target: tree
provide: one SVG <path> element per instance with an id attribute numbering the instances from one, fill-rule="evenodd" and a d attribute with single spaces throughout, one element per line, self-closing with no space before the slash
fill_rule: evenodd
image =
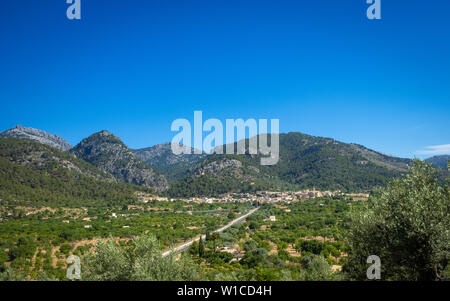
<path id="1" fill-rule="evenodd" d="M 302 253 L 303 255 L 303 252 L 311 253 L 317 255 L 319 255 L 325 248 L 325 244 L 321 242 L 314 240 L 299 240 L 299 241 L 296 246 Z"/>
<path id="2" fill-rule="evenodd" d="M 204 257 L 205 253 L 205 250 L 203 242 L 201 236 L 199 241 L 198 248 L 198 254 L 200 258 Z"/>
<path id="3" fill-rule="evenodd" d="M 66 243 L 65 243 L 61 245 L 60 250 L 62 253 L 68 255 L 71 250 L 72 250 L 72 246 L 70 244 Z"/>
<path id="4" fill-rule="evenodd" d="M 268 263 L 267 259 L 268 253 L 266 249 L 262 248 L 258 248 L 246 253 L 240 262 L 241 264 L 249 267 L 250 268 L 254 268 L 257 266 L 263 266 L 267 264 Z"/>
<path id="5" fill-rule="evenodd" d="M 211 234 L 211 239 L 213 242 L 213 250 L 215 253 L 216 249 L 216 241 L 219 237 L 219 234 L 215 232 Z"/>
<path id="6" fill-rule="evenodd" d="M 190 247 L 189 250 L 189 254 L 191 254 L 193 256 L 198 255 L 199 251 L 199 245 L 195 240 Z"/>
<path id="7" fill-rule="evenodd" d="M 394 180 L 385 188 L 378 192 L 371 203 L 359 213 L 354 216 L 352 230 L 349 238 L 350 252 L 347 264 L 344 265 L 344 271 L 353 279 L 366 279 L 366 273 L 368 266 L 366 262 L 368 256 L 373 255 L 379 256 L 381 260 L 381 278 L 387 280 L 441 280 L 450 258 L 450 197 L 448 181 L 442 186 L 437 172 L 431 165 L 419 160 L 415 160 L 407 176 L 401 179 Z"/>
<path id="8" fill-rule="evenodd" d="M 199 280 L 196 266 L 190 262 L 189 258 L 182 256 L 178 261 L 172 256 L 162 257 L 160 245 L 155 236 L 148 234 L 135 239 L 130 247 L 120 248 L 112 237 L 105 243 L 99 242 L 96 247 L 94 254 L 88 254 L 84 259 L 84 263 L 82 266 L 82 274 L 83 280 L 104 281 L 186 281 Z"/>
<path id="9" fill-rule="evenodd" d="M 243 247 L 245 252 L 250 252 L 254 250 L 258 247 L 257 243 L 253 240 L 249 240 L 244 243 L 244 247 Z"/>
<path id="10" fill-rule="evenodd" d="M 9 258 L 8 253 L 3 250 L 5 249 L 1 248 L 0 249 L 0 266 L 2 266 L 4 262 L 6 262 Z"/>
<path id="11" fill-rule="evenodd" d="M 8 267 L 6 267 L 2 272 L 0 269 L 0 281 L 26 281 L 26 277 L 25 277 L 22 275 L 15 272 L 12 268 Z"/>
<path id="12" fill-rule="evenodd" d="M 318 281 L 333 280 L 333 275 L 332 270 L 330 266 L 324 258 L 323 256 L 315 255 L 306 256 L 302 257 L 301 262 L 303 268 L 303 272 L 302 276 L 303 280 L 310 281 Z"/>

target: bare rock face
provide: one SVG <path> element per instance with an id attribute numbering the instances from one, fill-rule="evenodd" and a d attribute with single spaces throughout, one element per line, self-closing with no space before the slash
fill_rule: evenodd
<path id="1" fill-rule="evenodd" d="M 238 170 L 243 167 L 242 162 L 241 162 L 235 159 L 230 159 L 227 158 L 219 160 L 210 162 L 201 168 L 197 170 L 196 170 L 195 174 L 196 176 L 205 175 L 218 175 L 224 171 L 225 170 Z"/>
<path id="2" fill-rule="evenodd" d="M 194 154 L 194 149 L 184 145 L 179 146 L 183 149 L 183 153 L 178 155 L 173 154 L 171 147 L 171 143 L 163 143 L 165 144 L 160 144 L 147 148 L 136 150 L 134 152 L 138 158 L 156 167 L 157 164 L 160 164 L 164 166 L 168 166 L 175 165 L 181 163 L 189 163 L 196 162 L 205 157 L 206 155 L 205 153 L 199 154 Z"/>
<path id="3" fill-rule="evenodd" d="M 13 128 L 0 133 L 0 138 L 15 138 L 26 139 L 38 142 L 55 148 L 61 150 L 66 151 L 72 148 L 70 144 L 62 138 L 56 135 L 40 130 L 29 127 L 25 127 L 18 125 Z"/>
<path id="4" fill-rule="evenodd" d="M 142 149 L 134 150 L 133 151 L 137 157 L 163 173 L 169 181 L 176 181 L 181 179 L 186 176 L 186 175 L 195 164 L 208 156 L 205 153 L 199 154 L 194 153 L 194 149 L 184 145 L 180 145 L 184 151 L 183 154 L 176 155 L 172 153 L 171 143 L 166 143 L 162 144 L 159 144 L 152 147 Z"/>
<path id="5" fill-rule="evenodd" d="M 137 158 L 136 156 L 120 139 L 109 132 L 104 130 L 88 137 L 84 139 L 70 151 L 80 158 L 81 158 L 102 170 L 111 174 L 120 182 L 129 183 L 153 188 L 160 191 L 166 190 L 168 186 L 167 182 L 164 176 L 158 173 L 149 165 Z"/>

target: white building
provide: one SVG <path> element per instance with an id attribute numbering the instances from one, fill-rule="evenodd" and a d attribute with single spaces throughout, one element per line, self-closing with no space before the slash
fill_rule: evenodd
<path id="1" fill-rule="evenodd" d="M 276 217 L 274 216 L 270 216 L 267 220 L 266 218 L 267 221 L 276 222 Z"/>

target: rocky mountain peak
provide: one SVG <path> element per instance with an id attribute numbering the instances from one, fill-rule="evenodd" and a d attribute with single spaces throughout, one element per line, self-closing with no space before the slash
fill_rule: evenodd
<path id="1" fill-rule="evenodd" d="M 65 140 L 59 136 L 37 129 L 29 127 L 25 127 L 21 125 L 18 125 L 10 129 L 0 133 L 0 138 L 13 138 L 26 139 L 38 142 L 55 148 L 61 150 L 66 151 L 73 147 Z"/>
<path id="2" fill-rule="evenodd" d="M 112 133 L 106 130 L 103 130 L 98 133 L 100 136 L 114 136 Z"/>
<path id="3" fill-rule="evenodd" d="M 136 156 L 119 138 L 108 131 L 103 130 L 84 139 L 71 150 L 76 156 L 94 165 L 102 170 L 111 174 L 120 182 L 130 183 L 154 188 L 157 190 L 163 190 L 167 189 L 168 185 L 164 176 L 159 174 L 149 165 L 140 160 Z"/>
<path id="4" fill-rule="evenodd" d="M 17 130 L 21 131 L 26 130 L 24 129 L 26 128 L 21 125 L 17 125 L 10 130 Z"/>

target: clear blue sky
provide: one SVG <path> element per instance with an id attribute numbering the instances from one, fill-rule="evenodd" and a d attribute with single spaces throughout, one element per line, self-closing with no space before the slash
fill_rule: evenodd
<path id="1" fill-rule="evenodd" d="M 82 0 L 82 21 L 67 20 L 65 0 L 10 0 L 0 2 L 0 92 L 1 108 L 0 131 L 18 124 L 34 127 L 58 134 L 74 144 L 96 131 L 107 129 L 122 138 L 127 145 L 133 148 L 145 147 L 171 140 L 174 135 L 170 130 L 171 122 L 177 118 L 193 119 L 193 110 L 202 110 L 205 118 L 279 118 L 281 132 L 296 131 L 361 144 L 379 151 L 403 157 L 423 156 L 416 152 L 430 146 L 450 144 L 450 1 L 382 0 L 382 20 L 372 22 L 366 18 L 366 0 L 312 0 L 308 1 L 262 0 Z"/>

